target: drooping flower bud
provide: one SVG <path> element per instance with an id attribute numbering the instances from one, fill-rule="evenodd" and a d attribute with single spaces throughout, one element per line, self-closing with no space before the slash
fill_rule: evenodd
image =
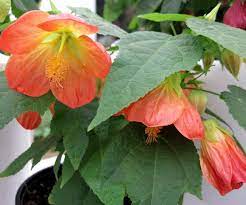
<path id="1" fill-rule="evenodd" d="M 213 65 L 214 59 L 214 57 L 211 53 L 207 52 L 204 54 L 203 61 L 203 63 L 205 70 L 209 70 L 209 68 Z"/>
<path id="2" fill-rule="evenodd" d="M 205 130 L 205 136 L 201 143 L 201 150 L 200 161 L 203 174 L 207 181 L 212 185 L 219 191 L 222 196 L 226 194 L 234 189 L 239 189 L 246 181 L 246 156 L 243 151 L 239 148 L 237 144 L 231 136 L 230 132 L 221 127 L 215 120 L 208 120 L 204 122 Z"/>
<path id="3" fill-rule="evenodd" d="M 222 62 L 228 71 L 236 78 L 237 78 L 238 74 L 239 74 L 241 62 L 241 58 L 239 56 L 232 52 L 226 49 L 224 49 L 221 55 L 221 58 Z"/>
<path id="4" fill-rule="evenodd" d="M 233 4 L 227 11 L 224 16 L 223 22 L 228 25 L 232 26 L 233 27 L 244 29 L 246 29 L 246 2 L 241 0 L 235 0 Z"/>
<path id="5" fill-rule="evenodd" d="M 28 111 L 29 112 L 25 112 L 20 115 L 17 119 L 17 120 L 22 127 L 28 130 L 32 130 L 37 128 L 41 123 L 42 120 L 40 114 L 38 112 Z"/>
<path id="6" fill-rule="evenodd" d="M 200 114 L 203 114 L 207 106 L 208 99 L 206 93 L 204 91 L 198 90 L 192 90 L 189 96 L 189 99 L 192 105 L 195 106 L 195 107 Z"/>

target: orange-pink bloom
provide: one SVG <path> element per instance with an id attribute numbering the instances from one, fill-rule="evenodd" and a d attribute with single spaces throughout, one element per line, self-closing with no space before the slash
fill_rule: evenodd
<path id="1" fill-rule="evenodd" d="M 37 128 L 41 123 L 41 117 L 39 113 L 37 112 L 30 111 L 22 113 L 18 118 L 17 116 L 17 120 L 22 127 L 28 130 L 32 130 Z"/>
<path id="2" fill-rule="evenodd" d="M 177 73 L 167 78 L 163 83 L 140 99 L 118 113 L 124 115 L 127 120 L 130 121 L 140 122 L 149 127 L 160 127 L 169 125 L 174 124 L 181 134 L 191 140 L 195 139 L 199 139 L 203 138 L 204 134 L 204 129 L 202 121 L 200 116 L 198 112 L 195 107 L 191 104 L 186 96 L 182 90 L 180 86 L 181 80 L 180 74 Z"/>
<path id="3" fill-rule="evenodd" d="M 98 27 L 86 23 L 80 19 L 69 14 L 49 15 L 48 13 L 40 11 L 30 11 L 23 15 L 15 22 L 3 31 L 0 37 L 0 49 L 11 54 L 11 56 L 5 71 L 9 87 L 23 94 L 34 97 L 42 96 L 51 90 L 55 97 L 61 102 L 72 108 L 77 108 L 92 101 L 96 95 L 96 79 L 104 79 L 109 72 L 111 64 L 111 60 L 104 47 L 100 44 L 93 41 L 87 35 L 97 33 Z"/>
<path id="4" fill-rule="evenodd" d="M 237 144 L 231 136 L 229 132 L 221 127 L 219 125 L 216 121 L 212 120 L 208 120 L 204 122 L 206 132 L 204 138 L 201 142 L 201 152 L 200 161 L 203 174 L 209 183 L 215 187 L 219 191 L 222 196 L 226 194 L 234 189 L 240 188 L 246 181 L 246 156 L 243 151 L 239 148 Z"/>
<path id="5" fill-rule="evenodd" d="M 224 16 L 223 22 L 228 25 L 232 26 L 233 27 L 240 28 L 245 30 L 246 28 L 246 2 L 241 0 L 235 0 L 233 4 L 227 11 Z"/>

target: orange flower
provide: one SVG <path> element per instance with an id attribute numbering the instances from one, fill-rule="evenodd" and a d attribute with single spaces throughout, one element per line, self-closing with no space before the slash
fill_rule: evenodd
<path id="1" fill-rule="evenodd" d="M 90 39 L 87 35 L 98 32 L 98 28 L 92 25 L 86 23 L 80 19 L 69 14 L 51 15 L 45 12 L 39 11 L 30 11 L 22 16 L 15 22 L 2 32 L 0 39 L 0 49 L 4 51 L 12 54 L 8 63 L 5 71 L 9 87 L 19 92 L 29 96 L 36 97 L 41 96 L 51 90 L 55 97 L 61 102 L 72 108 L 79 107 L 92 101 L 96 95 L 96 80 L 105 78 L 109 72 L 111 64 L 111 60 L 104 47 Z"/>
<path id="2" fill-rule="evenodd" d="M 22 127 L 28 130 L 32 130 L 37 128 L 41 123 L 41 117 L 39 113 L 37 112 L 27 111 L 29 112 L 22 113 L 17 119 L 17 120 Z"/>
<path id="3" fill-rule="evenodd" d="M 128 107 L 124 109 L 118 114 L 123 114 L 128 121 L 133 121 L 140 122 L 149 127 L 160 127 L 169 125 L 174 124 L 181 134 L 189 139 L 199 139 L 203 138 L 204 132 L 204 128 L 199 114 L 195 107 L 190 103 L 188 99 L 185 95 L 180 86 L 181 81 L 181 77 L 179 73 L 176 73 L 167 78 L 163 83 L 159 86 L 137 101 L 133 103 Z"/>
<path id="4" fill-rule="evenodd" d="M 212 185 L 219 191 L 222 196 L 226 194 L 234 189 L 240 188 L 246 181 L 246 156 L 240 148 L 239 148 L 229 132 L 218 125 L 216 121 L 212 120 L 208 120 L 204 122 L 205 128 L 205 137 L 202 141 L 201 146 L 201 152 L 200 161 L 202 170 L 204 175 L 208 182 Z"/>

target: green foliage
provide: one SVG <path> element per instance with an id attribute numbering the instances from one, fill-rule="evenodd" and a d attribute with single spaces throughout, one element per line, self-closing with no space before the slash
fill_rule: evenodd
<path id="1" fill-rule="evenodd" d="M 35 10 L 39 9 L 39 7 L 38 3 L 35 2 L 35 0 L 11 0 L 12 4 L 12 13 L 17 17 L 19 17 L 26 12 L 31 10 Z"/>
<path id="2" fill-rule="evenodd" d="M 89 127 L 91 129 L 107 119 L 111 116 L 138 99 L 143 96 L 148 92 L 156 87 L 168 76 L 182 69 L 185 70 L 191 70 L 201 58 L 202 54 L 202 48 L 198 44 L 196 38 L 188 35 L 170 36 L 165 34 L 153 32 L 137 32 L 128 35 L 121 39 L 119 44 L 120 54 L 112 66 L 111 71 L 107 79 L 100 102 L 99 108 L 96 116 Z M 114 102 L 113 107 L 112 102 Z"/>
<path id="3" fill-rule="evenodd" d="M 204 36 L 212 40 L 222 46 L 242 57 L 246 57 L 246 32 L 243 30 L 231 27 L 221 23 L 209 21 L 203 19 L 195 18 L 189 18 L 186 22 L 188 27 L 193 30 L 196 34 Z"/>
<path id="4" fill-rule="evenodd" d="M 8 14 L 11 7 L 11 0 L 0 0 L 0 22 L 3 22 Z"/>
<path id="5" fill-rule="evenodd" d="M 5 177 L 13 175 L 20 171 L 30 160 L 37 158 L 41 159 L 40 155 L 41 157 L 53 147 L 55 147 L 57 143 L 60 139 L 60 137 L 56 137 L 52 136 L 43 140 L 41 139 L 38 140 L 33 143 L 29 149 L 28 149 L 12 162 L 5 170 L 0 173 L 0 177 Z"/>
<path id="6" fill-rule="evenodd" d="M 52 121 L 51 126 L 51 133 L 63 136 L 63 141 L 64 147 L 71 162 L 75 170 L 77 170 L 80 164 L 80 162 L 85 152 L 88 145 L 88 139 L 87 128 L 91 119 L 93 118 L 97 105 L 96 101 L 93 103 L 78 109 L 69 109 L 65 106 L 59 103 L 56 103 L 55 108 L 55 112 L 57 113 Z"/>
<path id="7" fill-rule="evenodd" d="M 222 92 L 221 95 L 221 99 L 223 99 L 227 105 L 229 109 L 229 110 L 233 117 L 239 124 L 241 126 L 245 129 L 246 129 L 246 117 L 245 119 L 246 113 L 246 90 L 237 86 L 229 85 L 228 87 L 229 91 Z"/>
<path id="8" fill-rule="evenodd" d="M 68 156 L 66 154 L 65 158 L 62 168 L 62 172 L 61 181 L 60 188 L 63 188 L 66 183 L 72 178 L 75 172 L 75 171 Z"/>
<path id="9" fill-rule="evenodd" d="M 109 205 L 122 204 L 123 197 L 125 192 L 130 197 L 134 204 L 144 205 L 142 204 L 161 205 L 165 204 L 172 205 L 177 205 L 179 198 L 184 192 L 189 192 L 201 198 L 201 173 L 199 165 L 199 159 L 196 150 L 191 141 L 187 140 L 182 136 L 172 127 L 165 131 L 159 139 L 158 144 L 146 145 L 144 141 L 145 140 L 144 127 L 132 124 L 126 127 L 117 134 L 113 135 L 110 131 L 110 129 L 90 138 L 91 144 L 86 155 L 91 156 L 83 161 L 80 172 L 82 176 L 92 189 L 105 204 Z"/>
<path id="10" fill-rule="evenodd" d="M 123 30 L 117 26 L 105 20 L 99 16 L 88 9 L 86 8 L 80 8 L 70 7 L 71 10 L 78 16 L 83 19 L 87 22 L 94 25 L 98 26 L 99 30 L 99 32 L 97 33 L 104 35 L 110 35 L 118 37 L 122 37 L 126 35 L 127 33 Z"/>
<path id="11" fill-rule="evenodd" d="M 16 92 L 9 89 L 7 85 L 6 79 L 4 75 L 4 72 L 0 72 L 0 129 L 2 128 L 13 119 L 17 117 L 22 113 L 28 111 L 34 111 L 38 112 L 42 115 L 43 115 L 50 105 L 51 103 L 55 101 L 54 96 L 50 93 L 49 93 L 40 97 L 29 97 Z"/>
<path id="12" fill-rule="evenodd" d="M 46 137 L 50 135 L 50 125 L 52 118 L 53 117 L 51 112 L 49 111 L 51 110 L 47 110 L 42 117 L 42 121 L 38 128 L 34 130 L 34 137 Z"/>
<path id="13" fill-rule="evenodd" d="M 150 0 L 140 0 L 137 5 L 136 12 L 138 14 L 144 14 L 149 13 L 154 11 L 160 6 L 163 1 L 164 0 L 154 0 L 156 1 Z"/>
<path id="14" fill-rule="evenodd" d="M 138 17 L 145 19 L 157 22 L 170 21 L 185 21 L 190 18 L 194 16 L 183 14 L 168 14 L 154 13 L 150 13 L 148 14 L 141 15 Z"/>
<path id="15" fill-rule="evenodd" d="M 93 193 L 79 175 L 80 174 L 75 174 L 71 180 L 61 189 L 60 186 L 61 181 L 59 179 L 59 182 L 55 185 L 49 198 L 49 202 L 50 204 L 61 205 L 70 205 L 68 204 L 75 205 L 83 205 L 81 204 L 88 205 L 102 205 L 102 204 L 98 198 Z"/>

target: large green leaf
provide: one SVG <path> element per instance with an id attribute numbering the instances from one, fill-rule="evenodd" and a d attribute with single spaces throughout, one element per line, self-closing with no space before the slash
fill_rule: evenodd
<path id="1" fill-rule="evenodd" d="M 46 110 L 47 110 L 51 103 L 55 101 L 54 96 L 50 93 L 49 93 L 43 96 L 34 98 L 35 97 L 29 97 L 16 92 L 9 89 L 4 75 L 4 72 L 0 72 L 0 129 L 2 128 L 13 119 L 18 116 L 22 113 L 28 111 L 34 111 L 39 112 L 42 116 Z"/>
<path id="2" fill-rule="evenodd" d="M 23 168 L 30 160 L 35 158 L 38 156 L 42 155 L 47 152 L 53 147 L 55 147 L 57 143 L 60 139 L 60 137 L 55 137 L 51 136 L 53 137 L 45 138 L 45 140 L 39 139 L 34 142 L 29 149 L 28 149 L 12 162 L 5 170 L 0 173 L 0 177 L 5 177 L 10 176 L 15 174 Z"/>
<path id="3" fill-rule="evenodd" d="M 11 7 L 11 0 L 0 0 L 0 22 L 3 22 L 8 14 Z"/>
<path id="4" fill-rule="evenodd" d="M 93 193 L 79 175 L 80 174 L 75 174 L 71 180 L 61 189 L 60 188 L 60 181 L 55 185 L 49 198 L 49 204 L 62 205 L 102 205 L 102 204 L 98 198 Z"/>
<path id="5" fill-rule="evenodd" d="M 75 171 L 68 156 L 66 154 L 65 159 L 62 167 L 62 171 L 61 182 L 60 187 L 63 188 L 66 183 L 72 178 L 75 172 Z"/>
<path id="6" fill-rule="evenodd" d="M 185 21 L 190 18 L 193 17 L 193 16 L 185 14 L 174 14 L 168 13 L 170 14 L 153 13 L 149 13 L 149 14 L 140 15 L 139 17 L 145 19 L 157 22 L 170 21 Z"/>
<path id="7" fill-rule="evenodd" d="M 160 138 L 157 144 L 145 145 L 145 140 L 144 127 L 137 125 L 130 125 L 116 135 L 111 136 L 111 140 L 105 142 L 105 135 L 108 132 L 101 132 L 101 136 L 97 135 L 97 139 L 92 138 L 94 145 L 97 140 L 100 144 L 94 151 L 94 153 L 90 152 L 90 157 L 88 161 L 84 161 L 80 171 L 82 176 L 88 184 L 103 202 L 108 205 L 115 205 L 122 204 L 123 196 L 125 191 L 134 203 L 132 204 L 145 205 L 177 205 L 179 199 L 185 192 L 189 192 L 201 198 L 201 174 L 198 155 L 193 143 L 182 136 L 172 127 L 165 131 L 163 138 Z"/>
<path id="8" fill-rule="evenodd" d="M 139 14 L 143 14 L 153 12 L 160 6 L 163 0 L 154 0 L 156 1 L 150 0 L 143 0 L 139 1 L 139 2 L 137 6 L 136 13 Z"/>
<path id="9" fill-rule="evenodd" d="M 99 27 L 99 32 L 97 33 L 104 35 L 110 35 L 118 37 L 122 37 L 126 35 L 128 33 L 124 31 L 124 30 L 117 26 L 105 20 L 99 16 L 88 9 L 86 8 L 80 8 L 70 7 L 71 10 L 78 16 L 83 19 L 87 22 L 91 24 L 95 25 Z"/>
<path id="10" fill-rule="evenodd" d="M 233 117 L 239 124 L 241 126 L 245 129 L 246 129 L 246 90 L 237 86 L 229 85 L 228 87 L 229 91 L 222 92 L 221 95 L 221 99 L 223 99 L 227 105 L 229 109 L 229 110 Z"/>
<path id="11" fill-rule="evenodd" d="M 12 4 L 12 13 L 17 17 L 21 16 L 24 13 L 31 10 L 37 10 L 39 8 L 39 4 L 34 0 L 11 0 Z"/>
<path id="12" fill-rule="evenodd" d="M 63 143 L 68 156 L 70 159 L 73 166 L 76 171 L 80 164 L 80 162 L 85 152 L 88 145 L 88 141 L 87 128 L 91 119 L 92 119 L 95 113 L 97 106 L 97 102 L 92 103 L 79 109 L 69 109 L 65 106 L 57 102 L 55 107 L 56 113 L 55 117 L 52 121 L 51 126 L 51 133 L 56 133 L 59 135 L 63 136 Z"/>
<path id="13" fill-rule="evenodd" d="M 202 55 L 202 50 L 196 38 L 188 35 L 170 36 L 165 34 L 154 32 L 135 32 L 121 39 L 119 46 L 120 50 L 120 54 L 114 63 L 111 69 L 111 72 L 108 77 L 106 83 L 100 102 L 99 108 L 96 116 L 89 127 L 91 129 L 107 119 L 111 116 L 138 99 L 154 88 L 158 86 L 165 78 L 171 74 L 181 70 L 190 70 L 200 59 Z"/>
<path id="14" fill-rule="evenodd" d="M 228 26 L 224 24 L 210 21 L 198 18 L 190 18 L 186 21 L 188 27 L 198 34 L 206 37 L 209 38 L 217 43 L 221 45 L 225 48 L 232 51 L 238 55 L 245 58 L 246 56 L 246 31 Z"/>

